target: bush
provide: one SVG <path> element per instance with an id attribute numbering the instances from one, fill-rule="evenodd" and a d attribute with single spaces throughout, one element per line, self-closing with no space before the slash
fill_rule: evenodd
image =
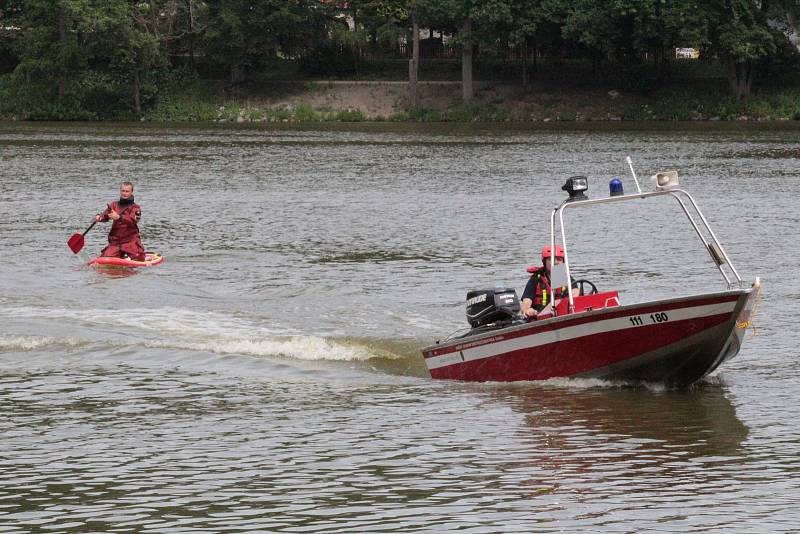
<path id="1" fill-rule="evenodd" d="M 9 79 L 10 75 L 0 75 L 0 116 L 5 116 L 9 117 L 13 116 L 13 107 L 11 104 L 11 94 L 9 86 Z"/>
<path id="2" fill-rule="evenodd" d="M 436 109 L 420 107 L 415 108 L 410 108 L 406 113 L 406 120 L 410 120 L 418 122 L 437 122 L 442 120 L 443 116 L 442 112 Z"/>
<path id="3" fill-rule="evenodd" d="M 449 107 L 447 111 L 447 119 L 456 122 L 470 122 L 477 119 L 480 114 L 480 110 L 479 106 L 474 104 L 459 103 Z"/>
<path id="4" fill-rule="evenodd" d="M 120 83 L 110 75 L 89 71 L 80 81 L 80 93 L 81 107 L 91 114 L 103 119 L 110 119 L 133 114 L 133 99 L 130 88 Z"/>
<path id="5" fill-rule="evenodd" d="M 294 116 L 296 120 L 305 122 L 316 121 L 320 121 L 320 114 L 315 111 L 310 105 L 302 103 L 304 104 L 298 104 L 295 109 Z"/>
<path id="6" fill-rule="evenodd" d="M 210 82 L 189 79 L 177 76 L 164 84 L 163 88 L 154 98 L 154 103 L 144 110 L 144 118 L 157 121 L 212 121 L 218 118 L 219 112 Z"/>
<path id="7" fill-rule="evenodd" d="M 366 120 L 363 112 L 357 109 L 349 109 L 347 110 L 342 110 L 334 112 L 332 120 L 342 122 L 360 122 Z"/>
<path id="8" fill-rule="evenodd" d="M 791 118 L 800 113 L 800 94 L 796 91 L 789 92 L 773 96 L 770 101 L 773 109 L 773 118 Z"/>
<path id="9" fill-rule="evenodd" d="M 195 97 L 183 95 L 168 94 L 161 97 L 157 105 L 143 116 L 148 120 L 163 121 L 211 121 L 216 119 L 218 115 L 217 110 L 212 102 L 204 101 Z"/>
<path id="10" fill-rule="evenodd" d="M 446 114 L 445 120 L 457 122 L 469 122 L 478 121 L 497 122 L 504 121 L 509 118 L 508 111 L 502 108 L 498 108 L 493 105 L 482 106 L 477 104 L 468 104 L 462 102 L 449 107 Z"/>

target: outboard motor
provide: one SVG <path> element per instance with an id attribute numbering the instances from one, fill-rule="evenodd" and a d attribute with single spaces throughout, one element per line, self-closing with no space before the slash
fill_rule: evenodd
<path id="1" fill-rule="evenodd" d="M 473 328 L 486 325 L 500 321 L 506 321 L 513 320 L 520 311 L 520 302 L 514 289 L 498 287 L 493 289 L 471 291 L 467 293 L 466 308 L 466 316 L 469 323 Z"/>

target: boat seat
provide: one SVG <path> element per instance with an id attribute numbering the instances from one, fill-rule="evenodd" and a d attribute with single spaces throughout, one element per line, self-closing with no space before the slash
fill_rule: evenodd
<path id="1" fill-rule="evenodd" d="M 620 305 L 618 290 L 600 293 L 573 297 L 574 307 L 574 313 L 596 310 Z M 563 298 L 556 308 L 557 316 L 562 316 L 567 314 L 568 310 L 568 298 Z"/>

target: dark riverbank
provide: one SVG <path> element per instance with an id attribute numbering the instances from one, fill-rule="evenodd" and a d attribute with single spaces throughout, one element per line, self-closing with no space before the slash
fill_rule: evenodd
<path id="1" fill-rule="evenodd" d="M 417 122 L 580 122 L 665 121 L 787 121 L 800 119 L 800 89 L 776 89 L 755 93 L 746 100 L 738 101 L 727 93 L 723 83 L 706 81 L 680 86 L 673 86 L 645 93 L 614 88 L 577 88 L 545 83 L 528 86 L 494 82 L 477 82 L 474 100 L 466 104 L 461 98 L 461 84 L 457 82 L 424 82 L 419 85 L 420 107 L 408 108 L 408 83 L 379 81 L 293 82 L 275 83 L 234 91 L 213 91 L 203 83 L 168 95 L 142 119 L 160 121 L 305 122 L 372 121 Z"/>
<path id="2" fill-rule="evenodd" d="M 151 132 L 164 130 L 189 132 L 203 129 L 234 130 L 315 131 L 377 133 L 423 133 L 435 135 L 477 135 L 498 133 L 563 131 L 588 132 L 707 132 L 711 133 L 740 132 L 795 132 L 800 130 L 800 120 L 782 121 L 635 121 L 631 120 L 613 121 L 487 122 L 418 122 L 380 121 L 370 120 L 351 122 L 342 121 L 312 122 L 293 121 L 268 123 L 256 122 L 179 121 L 159 123 L 144 121 L 24 121 L 0 120 L 0 132 L 16 131 L 21 132 L 43 129 L 47 130 L 67 127 L 112 135 L 116 132 Z"/>
<path id="3" fill-rule="evenodd" d="M 579 87 L 545 82 L 528 86 L 499 82 L 475 82 L 475 98 L 469 104 L 462 101 L 460 81 L 420 82 L 419 87 L 420 107 L 408 108 L 408 83 L 400 81 L 295 81 L 252 84 L 234 89 L 209 81 L 200 80 L 164 91 L 153 106 L 138 117 L 126 112 L 99 115 L 63 116 L 64 120 L 135 120 L 149 122 L 319 123 L 332 122 L 434 122 L 461 123 L 485 122 L 544 123 L 623 122 L 756 122 L 763 121 L 790 122 L 800 120 L 800 88 L 770 88 L 753 93 L 749 98 L 739 101 L 728 94 L 722 79 L 675 84 L 651 91 L 635 91 L 612 87 Z M 14 120 L 46 120 L 54 117 L 32 115 L 5 108 L 1 117 Z"/>

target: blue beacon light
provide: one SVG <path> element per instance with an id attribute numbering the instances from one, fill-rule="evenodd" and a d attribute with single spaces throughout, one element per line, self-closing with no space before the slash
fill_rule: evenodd
<path id="1" fill-rule="evenodd" d="M 610 196 L 617 196 L 624 195 L 623 186 L 622 181 L 618 178 L 613 178 L 609 183 Z"/>

